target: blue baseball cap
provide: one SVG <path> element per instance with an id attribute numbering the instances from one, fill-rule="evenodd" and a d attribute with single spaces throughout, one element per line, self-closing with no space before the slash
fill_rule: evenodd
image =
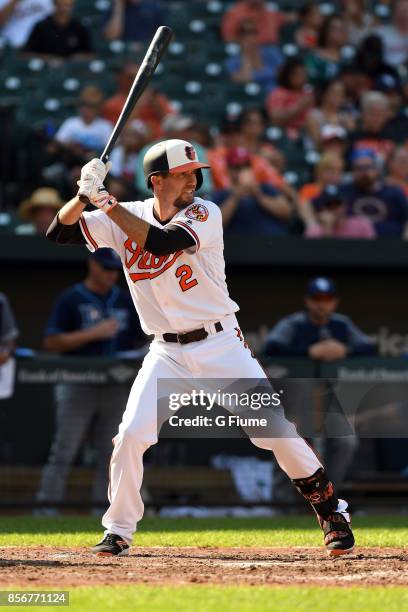
<path id="1" fill-rule="evenodd" d="M 332 279 L 324 277 L 316 277 L 311 280 L 307 286 L 306 295 L 312 297 L 318 295 L 328 295 L 337 296 L 337 288 L 335 283 Z"/>
<path id="2" fill-rule="evenodd" d="M 90 255 L 90 258 L 100 264 L 103 268 L 111 270 L 118 270 L 122 269 L 122 263 L 120 258 L 113 249 L 105 248 L 98 249 Z"/>
<path id="3" fill-rule="evenodd" d="M 378 162 L 378 156 L 376 152 L 372 149 L 368 148 L 364 148 L 360 149 L 357 149 L 352 152 L 351 157 L 351 163 L 353 163 L 363 158 L 368 158 L 375 162 Z"/>

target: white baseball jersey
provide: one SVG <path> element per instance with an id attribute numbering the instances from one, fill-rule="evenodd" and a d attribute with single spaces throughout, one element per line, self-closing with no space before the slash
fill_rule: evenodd
<path id="1" fill-rule="evenodd" d="M 215 203 L 195 197 L 193 203 L 180 211 L 164 226 L 153 215 L 154 198 L 143 201 L 121 203 L 121 205 L 138 217 L 157 227 L 172 225 L 183 227 L 194 239 L 195 245 L 189 249 L 164 256 L 155 256 L 144 250 L 132 240 L 102 211 L 84 212 L 80 220 L 80 225 L 88 247 L 92 252 L 100 247 L 113 248 L 121 258 L 126 278 L 143 330 L 148 334 L 162 334 L 168 332 L 187 332 L 201 327 L 203 323 L 219 320 L 239 310 L 238 306 L 229 296 L 225 278 L 225 265 L 223 253 L 223 233 L 221 212 Z"/>

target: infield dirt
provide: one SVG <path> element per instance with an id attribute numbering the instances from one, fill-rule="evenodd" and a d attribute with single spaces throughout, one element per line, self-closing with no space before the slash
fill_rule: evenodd
<path id="1" fill-rule="evenodd" d="M 0 553 L 0 586 L 13 585 L 32 588 L 36 585 L 57 587 L 88 585 L 131 584 L 140 583 L 156 585 L 163 584 L 173 584 L 270 585 L 334 585 L 338 586 L 397 585 L 408 585 L 408 551 L 401 548 L 356 548 L 355 552 L 339 558 L 329 558 L 324 550 L 319 548 L 246 548 L 148 547 L 134 547 L 128 557 L 95 557 L 83 548 L 54 548 L 45 547 L 5 547 Z"/>

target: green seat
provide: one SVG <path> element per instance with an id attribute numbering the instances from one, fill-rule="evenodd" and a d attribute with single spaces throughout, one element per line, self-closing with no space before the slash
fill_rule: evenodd
<path id="1" fill-rule="evenodd" d="M 55 97 L 49 97 L 41 95 L 35 95 L 25 98 L 21 103 L 16 112 L 16 120 L 19 125 L 24 126 L 30 129 L 39 130 L 45 129 L 50 132 L 61 124 L 64 119 L 75 114 L 75 109 L 71 106 L 63 104 L 61 100 Z"/>

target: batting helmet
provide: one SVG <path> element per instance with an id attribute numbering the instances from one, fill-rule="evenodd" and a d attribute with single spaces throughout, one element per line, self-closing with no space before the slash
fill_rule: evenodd
<path id="1" fill-rule="evenodd" d="M 143 165 L 146 182 L 148 188 L 152 188 L 151 179 L 152 175 L 164 172 L 179 173 L 196 169 L 197 183 L 196 190 L 200 189 L 203 179 L 201 168 L 210 168 L 208 164 L 200 162 L 195 149 L 193 145 L 187 141 L 176 139 L 170 139 L 155 144 L 149 148 L 144 157 Z"/>

